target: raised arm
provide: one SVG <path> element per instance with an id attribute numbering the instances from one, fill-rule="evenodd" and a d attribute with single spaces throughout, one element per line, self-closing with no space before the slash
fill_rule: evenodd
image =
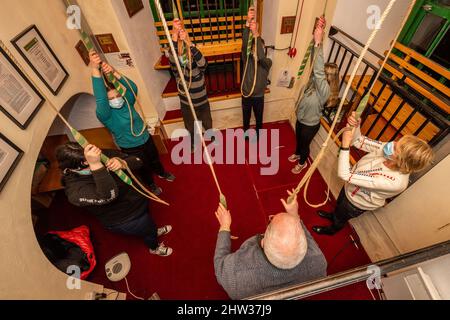
<path id="1" fill-rule="evenodd" d="M 102 123 L 106 123 L 111 117 L 111 109 L 110 107 L 106 89 L 105 87 L 100 69 L 101 59 L 95 51 L 91 51 L 90 54 L 92 82 L 93 90 L 94 95 L 96 99 L 96 113 L 98 118 Z"/>
<path id="2" fill-rule="evenodd" d="M 256 15 L 254 7 L 252 7 L 254 6 L 250 7 L 247 15 L 247 19 L 246 23 L 245 28 L 243 28 L 242 41 L 241 54 L 244 65 L 246 63 L 247 55 L 247 50 L 248 42 L 250 34 L 250 28 L 251 22 L 255 20 Z"/>
<path id="3" fill-rule="evenodd" d="M 353 139 L 353 134 L 355 130 L 347 123 L 346 131 L 343 133 L 342 140 L 342 145 L 339 156 L 338 163 L 338 176 L 344 181 L 364 188 L 391 191 L 396 191 L 398 187 L 388 176 L 380 174 L 377 172 L 368 172 L 359 170 L 357 165 L 353 172 L 350 163 L 350 145 Z"/>
<path id="4" fill-rule="evenodd" d="M 316 57 L 313 68 L 313 77 L 316 89 L 322 105 L 326 103 L 330 95 L 330 87 L 326 76 L 322 42 L 323 42 L 324 33 L 326 22 L 324 17 L 321 17 L 314 31 L 314 38 L 315 44 L 313 56 L 317 56 Z"/>
<path id="5" fill-rule="evenodd" d="M 357 113 L 353 112 L 348 119 L 348 124 L 354 128 L 352 141 L 351 145 L 359 149 L 369 153 L 374 153 L 382 156 L 385 143 L 380 141 L 374 140 L 362 135 L 360 128 L 360 120 L 356 120 L 356 114 Z"/>
<path id="6" fill-rule="evenodd" d="M 273 63 L 272 64 L 272 60 L 266 57 L 265 48 L 262 40 L 261 38 L 257 41 L 258 55 L 258 60 L 261 66 L 268 71 L 270 71 L 271 68 Z"/>
<path id="7" fill-rule="evenodd" d="M 139 158 L 134 156 L 131 156 L 120 151 L 116 150 L 105 150 L 103 153 L 112 159 L 114 158 L 118 158 L 126 162 L 129 168 L 133 171 L 139 170 L 142 166 L 143 164 L 142 159 Z M 119 166 L 121 167 L 116 169 L 124 169 L 124 166 Z"/>
<path id="8" fill-rule="evenodd" d="M 228 288 L 227 278 L 227 274 L 231 272 L 234 264 L 233 261 L 233 257 L 231 254 L 231 238 L 230 234 L 231 220 L 231 213 L 227 210 L 220 204 L 219 207 L 215 213 L 220 225 L 220 229 L 218 235 L 215 252 L 214 259 L 214 265 L 215 273 L 217 280 L 224 288 Z"/>
<path id="9" fill-rule="evenodd" d="M 313 68 L 314 81 L 317 92 L 320 99 L 320 103 L 323 105 L 326 103 L 330 95 L 330 87 L 328 82 L 326 76 L 324 64 L 323 48 L 321 44 L 319 47 L 314 48 L 314 51 L 318 50 L 316 59 Z"/>
<path id="10" fill-rule="evenodd" d="M 100 160 L 101 150 L 93 145 L 88 145 L 85 149 L 85 157 L 91 171 L 94 182 L 80 186 L 76 184 L 66 186 L 66 193 L 70 203 L 79 206 L 105 205 L 115 200 L 118 196 L 118 188 L 114 179 L 108 171 L 103 165 Z"/>

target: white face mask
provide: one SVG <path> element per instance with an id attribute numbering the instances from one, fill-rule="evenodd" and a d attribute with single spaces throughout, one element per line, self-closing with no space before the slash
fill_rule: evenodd
<path id="1" fill-rule="evenodd" d="M 119 109 L 123 107 L 124 101 L 123 97 L 119 97 L 111 100 L 109 100 L 109 104 L 111 108 L 115 109 Z"/>

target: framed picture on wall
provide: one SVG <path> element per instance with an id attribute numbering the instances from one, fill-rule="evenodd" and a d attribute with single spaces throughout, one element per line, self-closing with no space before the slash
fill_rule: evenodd
<path id="1" fill-rule="evenodd" d="M 75 47 L 77 51 L 82 59 L 86 66 L 88 66 L 90 62 L 89 52 L 84 43 L 80 40 Z"/>
<path id="2" fill-rule="evenodd" d="M 8 139 L 0 133 L 0 193 L 2 189 L 3 189 L 14 170 L 17 166 L 24 153 L 24 152 L 15 145 Z"/>
<path id="3" fill-rule="evenodd" d="M 37 75 L 56 97 L 69 75 L 35 25 L 32 25 L 13 39 L 11 42 Z"/>
<path id="4" fill-rule="evenodd" d="M 130 18 L 132 17 L 143 9 L 144 9 L 144 5 L 142 0 L 123 0 L 128 13 Z"/>
<path id="5" fill-rule="evenodd" d="M 22 129 L 26 129 L 29 124 L 37 113 L 45 100 L 37 90 L 3 49 L 0 48 L 0 110 L 17 125 Z"/>

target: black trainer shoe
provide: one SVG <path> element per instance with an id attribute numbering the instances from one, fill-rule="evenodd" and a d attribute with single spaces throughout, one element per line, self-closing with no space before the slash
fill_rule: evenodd
<path id="1" fill-rule="evenodd" d="M 159 175 L 159 178 L 164 179 L 169 182 L 173 182 L 174 181 L 176 177 L 171 173 L 170 172 L 165 172 L 163 175 Z"/>
<path id="2" fill-rule="evenodd" d="M 150 187 L 150 191 L 155 195 L 157 196 L 161 195 L 162 191 L 162 189 L 154 183 L 153 183 L 148 187 Z"/>
<path id="3" fill-rule="evenodd" d="M 329 235 L 331 236 L 337 233 L 339 231 L 334 228 L 335 227 L 329 226 L 314 226 L 312 229 L 315 233 L 323 235 Z"/>
<path id="4" fill-rule="evenodd" d="M 330 213 L 323 211 L 321 211 L 321 210 L 317 212 L 318 215 L 323 218 L 329 220 L 333 222 L 334 220 L 334 215 Z"/>

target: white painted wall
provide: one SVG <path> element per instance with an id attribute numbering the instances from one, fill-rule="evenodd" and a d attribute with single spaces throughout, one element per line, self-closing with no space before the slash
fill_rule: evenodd
<path id="1" fill-rule="evenodd" d="M 45 257 L 36 240 L 31 219 L 31 206 L 30 195 L 32 176 L 38 154 L 49 129 L 56 115 L 46 102 L 26 130 L 21 130 L 0 111 L 0 131 L 25 152 L 24 156 L 0 195 L 0 299 L 84 299 L 87 292 L 93 291 L 102 292 L 103 286 L 83 281 L 80 290 L 68 290 L 66 286 L 67 276 L 55 268 Z M 90 92 L 89 72 L 74 48 L 80 37 L 76 31 L 70 31 L 65 27 L 66 23 L 65 8 L 62 1 L 48 0 L 3 0 L 0 12 L 0 38 L 23 66 L 24 70 L 57 108 L 61 108 L 72 96 L 82 92 Z M 32 24 L 36 25 L 69 73 L 69 78 L 58 95 L 54 97 L 8 41 Z"/>
<path id="2" fill-rule="evenodd" d="M 72 126 L 78 130 L 84 130 L 88 129 L 104 127 L 102 123 L 97 119 L 96 112 L 96 103 L 95 99 L 92 95 L 88 94 L 83 94 L 77 99 L 73 105 L 66 105 L 61 111 L 66 118 Z M 59 118 L 56 118 L 54 122 L 49 131 L 48 136 L 67 134 L 68 132 L 66 127 Z"/>
<path id="3" fill-rule="evenodd" d="M 373 13 L 371 7 L 378 7 L 381 15 L 390 1 L 386 0 L 337 0 L 336 10 L 330 23 L 361 42 L 365 44 L 373 30 L 369 29 L 368 24 Z M 371 48 L 379 54 L 384 56 L 385 51 L 389 49 L 391 42 L 395 37 L 400 27 L 404 17 L 411 2 L 410 0 L 397 0 L 389 15 L 386 19 L 373 42 Z M 351 42 L 346 40 L 346 38 L 338 35 L 337 38 L 341 40 L 352 49 L 359 53 L 363 48 Z M 366 58 L 376 66 L 379 59 L 369 53 Z"/>

